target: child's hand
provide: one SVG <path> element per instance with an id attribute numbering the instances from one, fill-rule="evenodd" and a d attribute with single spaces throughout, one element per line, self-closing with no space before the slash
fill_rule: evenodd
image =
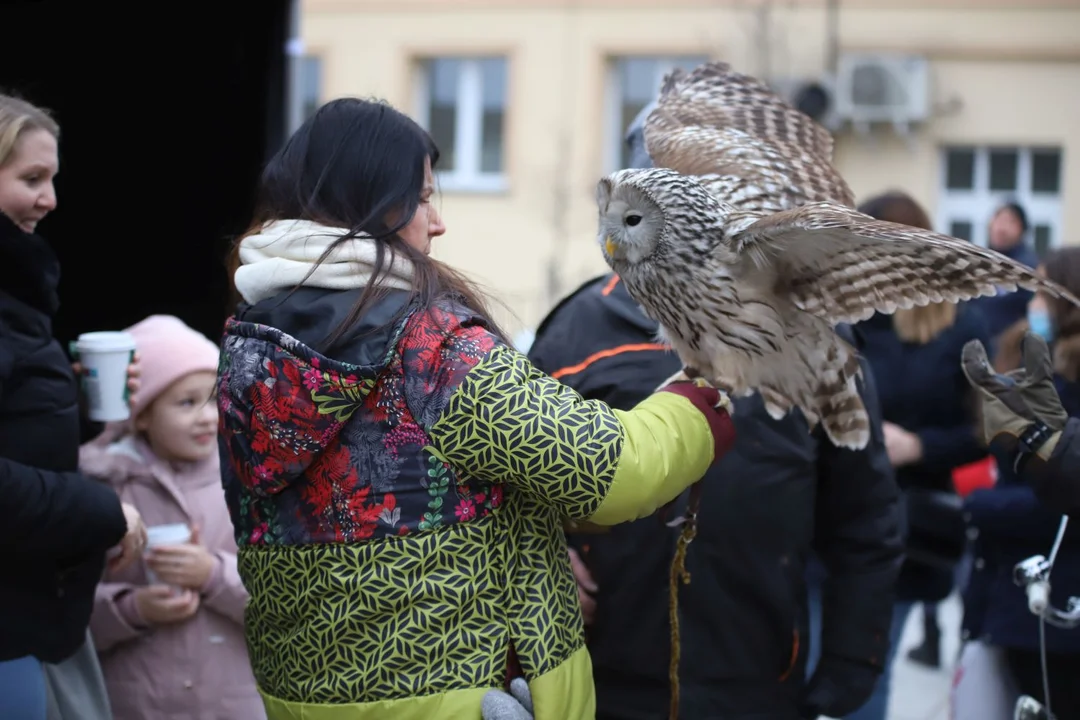
<path id="1" fill-rule="evenodd" d="M 150 550 L 146 563 L 162 583 L 198 591 L 202 589 L 209 580 L 214 570 L 216 560 L 206 549 L 199 544 L 198 529 L 193 527 L 189 544 L 160 546 Z"/>
<path id="2" fill-rule="evenodd" d="M 166 585 L 153 585 L 139 588 L 134 591 L 136 607 L 141 618 L 150 626 L 180 623 L 189 619 L 197 612 L 200 602 L 199 594 L 190 590 L 178 591 Z"/>

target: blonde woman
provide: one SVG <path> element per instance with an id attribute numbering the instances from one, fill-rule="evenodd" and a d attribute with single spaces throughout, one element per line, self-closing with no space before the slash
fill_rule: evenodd
<path id="1" fill-rule="evenodd" d="M 18 98 L 0 94 L 0 489 L 0 543 L 5 559 L 4 581 L 0 586 L 0 718 L 44 719 L 47 693 L 41 662 L 66 664 L 49 668 L 76 674 L 78 686 L 97 693 L 97 706 L 107 713 L 103 686 L 87 631 L 96 586 L 106 563 L 106 552 L 118 544 L 122 552 L 109 563 L 114 568 L 125 567 L 140 556 L 146 533 L 137 510 L 120 502 L 114 491 L 77 473 L 80 417 L 76 379 L 69 360 L 51 334 L 52 318 L 57 309 L 58 262 L 46 242 L 34 233 L 38 223 L 57 206 L 53 180 L 59 169 L 58 150 L 59 126 L 46 112 Z M 95 718 L 92 699 L 83 695 L 77 717 Z M 52 694 L 61 707 L 65 688 L 54 686 Z"/>
<path id="2" fill-rule="evenodd" d="M 959 363 L 963 346 L 969 340 L 989 341 L 983 317 L 974 307 L 940 304 L 897 312 L 893 316 L 877 315 L 855 327 L 865 340 L 861 351 L 872 367 L 883 412 L 885 444 L 907 507 L 907 557 L 898 582 L 892 632 L 892 647 L 883 678 L 868 704 L 850 717 L 860 720 L 883 720 L 886 712 L 891 664 L 907 615 L 915 602 L 925 603 L 926 646 L 914 658 L 935 666 L 940 660 L 940 634 L 932 605 L 946 598 L 954 587 L 954 570 L 965 549 L 964 521 L 953 491 L 952 470 L 986 456 L 978 441 L 970 408 L 970 389 Z M 891 193 L 870 199 L 858 209 L 881 220 L 930 229 L 931 224 L 925 211 L 910 197 L 902 193 Z"/>

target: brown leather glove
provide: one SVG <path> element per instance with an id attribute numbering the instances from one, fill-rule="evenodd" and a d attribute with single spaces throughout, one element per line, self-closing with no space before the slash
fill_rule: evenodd
<path id="1" fill-rule="evenodd" d="M 1050 439 L 1038 448 L 1037 454 L 1045 460 L 1049 457 L 1068 418 L 1062 405 L 1053 381 L 1053 367 L 1048 346 L 1042 338 L 1027 332 L 1022 345 L 1023 367 L 1004 374 L 995 373 L 991 367 L 984 347 L 979 340 L 971 340 L 964 346 L 962 354 L 962 367 L 979 400 L 983 441 L 988 445 L 998 441 L 1009 449 L 1014 448 L 1022 435 L 1038 422 L 1045 424 L 1053 433 Z"/>

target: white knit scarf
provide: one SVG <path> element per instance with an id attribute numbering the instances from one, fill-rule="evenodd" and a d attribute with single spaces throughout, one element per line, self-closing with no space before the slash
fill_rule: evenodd
<path id="1" fill-rule="evenodd" d="M 306 220 L 280 220 L 268 223 L 258 232 L 241 240 L 239 254 L 241 265 L 235 272 L 234 281 L 237 289 L 245 301 L 252 304 L 298 286 L 342 290 L 363 287 L 370 282 L 375 269 L 376 240 L 364 234 L 341 243 L 317 268 L 314 264 L 334 242 L 348 233 L 348 229 L 327 226 Z M 394 257 L 388 271 L 385 267 L 378 280 L 380 287 L 411 289 L 412 265 L 405 257 Z M 388 250 L 386 256 L 388 262 L 391 255 Z"/>

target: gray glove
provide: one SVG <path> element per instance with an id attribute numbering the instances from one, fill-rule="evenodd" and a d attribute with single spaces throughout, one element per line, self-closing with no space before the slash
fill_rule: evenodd
<path id="1" fill-rule="evenodd" d="M 533 706 L 527 681 L 519 676 L 511 681 L 509 694 L 501 690 L 492 690 L 486 693 L 482 702 L 482 720 L 533 720 Z"/>

